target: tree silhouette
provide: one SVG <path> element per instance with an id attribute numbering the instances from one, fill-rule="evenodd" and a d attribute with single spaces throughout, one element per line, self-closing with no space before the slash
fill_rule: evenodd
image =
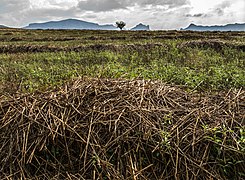
<path id="1" fill-rule="evenodd" d="M 120 28 L 121 31 L 126 25 L 126 23 L 122 21 L 120 21 L 116 22 L 117 29 L 118 28 Z"/>

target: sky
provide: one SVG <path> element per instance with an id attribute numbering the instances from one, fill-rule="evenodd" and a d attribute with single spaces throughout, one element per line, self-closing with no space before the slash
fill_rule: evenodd
<path id="1" fill-rule="evenodd" d="M 130 28 L 140 23 L 148 25 L 154 30 L 165 29 L 178 29 L 186 27 L 191 23 L 199 25 L 219 25 L 231 23 L 245 23 L 245 0 L 0 0 L 0 24 L 12 27 L 22 27 L 26 26 L 30 23 L 39 22 L 44 22 L 54 20 L 61 20 L 70 18 L 93 22 L 100 24 L 115 24 L 116 21 L 122 20 L 127 24 L 126 28 Z"/>

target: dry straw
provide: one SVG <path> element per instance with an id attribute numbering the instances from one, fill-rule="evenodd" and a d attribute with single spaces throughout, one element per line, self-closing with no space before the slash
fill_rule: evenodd
<path id="1" fill-rule="evenodd" d="M 132 80 L 79 79 L 53 92 L 39 93 L 8 97 L 4 96 L 0 97 L 0 179 L 131 179 L 135 180 L 144 179 L 243 179 L 245 170 L 244 155 L 244 115 L 245 109 L 244 90 L 231 90 L 227 92 L 211 93 L 203 93 L 188 92 L 178 87 L 170 87 L 156 81 Z"/>

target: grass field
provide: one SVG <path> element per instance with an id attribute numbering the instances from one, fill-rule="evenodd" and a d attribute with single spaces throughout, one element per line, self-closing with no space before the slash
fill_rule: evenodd
<path id="1" fill-rule="evenodd" d="M 193 89 L 219 89 L 240 88 L 245 86 L 245 74 L 244 70 L 245 64 L 245 33 L 230 32 L 226 33 L 211 32 L 207 33 L 169 31 L 151 32 L 134 32 L 78 31 L 54 31 L 0 30 L 0 52 L 1 92 L 9 89 L 14 92 L 19 91 L 33 91 L 39 89 L 44 89 L 61 85 L 66 81 L 74 78 L 84 76 L 104 78 L 122 78 L 131 79 L 136 78 L 153 79 L 157 79 L 170 84 L 183 85 Z"/>
<path id="2" fill-rule="evenodd" d="M 245 114 L 245 32 L 201 32 L 179 31 L 144 31 L 140 32 L 126 31 L 39 30 L 0 29 L 0 165 L 0 179 L 28 178 L 33 179 L 134 179 L 245 179 L 245 128 L 244 124 Z"/>

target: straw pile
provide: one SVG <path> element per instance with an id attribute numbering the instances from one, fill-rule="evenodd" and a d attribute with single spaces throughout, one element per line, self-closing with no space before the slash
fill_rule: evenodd
<path id="1" fill-rule="evenodd" d="M 0 179 L 79 179 L 186 179 L 243 179 L 245 170 L 244 155 L 245 150 L 244 133 L 244 126 L 245 98 L 244 90 L 230 90 L 229 92 L 207 93 L 202 94 L 193 92 L 188 92 L 178 87 L 170 87 L 156 81 L 132 80 L 79 79 L 55 91 L 51 92 L 22 95 L 11 97 L 0 97 Z"/>

